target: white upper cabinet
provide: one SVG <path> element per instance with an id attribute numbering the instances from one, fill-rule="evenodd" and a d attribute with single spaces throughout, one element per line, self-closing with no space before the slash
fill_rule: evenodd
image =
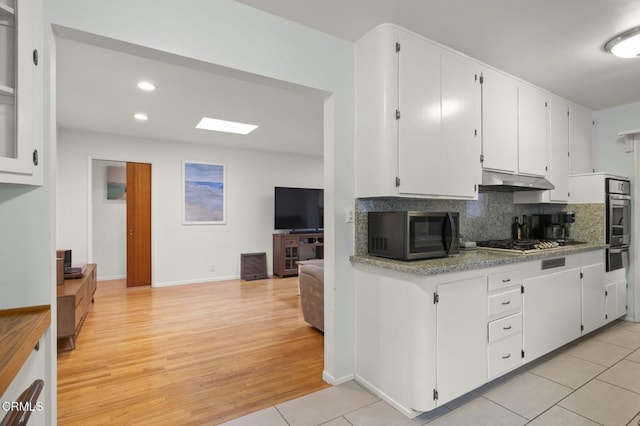
<path id="1" fill-rule="evenodd" d="M 552 191 L 534 191 L 526 195 L 515 194 L 514 202 L 542 202 L 567 203 L 569 195 L 568 183 L 569 161 L 572 173 L 591 166 L 591 112 L 569 103 L 525 82 L 394 25 L 384 24 L 369 32 L 356 43 L 356 118 L 355 187 L 356 197 L 400 196 L 429 198 L 478 199 L 478 186 L 482 180 L 482 169 L 547 178 L 557 188 Z"/>
<path id="2" fill-rule="evenodd" d="M 482 88 L 482 140 L 483 168 L 511 173 L 517 172 L 518 159 L 518 84 L 516 80 L 506 75 L 488 68 L 482 70 L 483 77 Z"/>
<path id="3" fill-rule="evenodd" d="M 594 169 L 592 154 L 593 150 L 593 112 L 585 108 L 575 105 L 570 105 L 570 114 L 569 118 L 570 126 L 570 158 L 569 162 L 570 166 L 570 174 L 575 174 L 592 173 Z"/>
<path id="4" fill-rule="evenodd" d="M 399 192 L 410 194 L 428 194 L 433 184 L 425 178 L 428 170 L 433 170 L 434 173 L 441 173 L 447 165 L 442 163 L 440 153 L 444 156 L 442 151 L 440 65 L 441 49 L 417 37 L 406 33 L 398 33 L 399 49 L 398 54 L 399 74 L 398 85 L 399 89 L 398 104 L 399 117 L 398 122 L 399 175 L 400 181 Z"/>
<path id="5" fill-rule="evenodd" d="M 435 157 L 435 163 L 439 164 L 440 179 L 435 175 L 431 175 L 431 193 L 438 194 L 438 185 L 443 185 L 440 195 L 451 195 L 462 198 L 477 198 L 477 184 L 481 182 L 481 164 L 480 159 L 482 146 L 481 141 L 481 99 L 480 68 L 477 63 L 467 58 L 444 50 L 441 56 L 441 138 Z M 456 178 L 442 179 L 441 177 L 452 175 Z M 437 155 L 438 150 L 443 155 Z"/>
<path id="6" fill-rule="evenodd" d="M 549 168 L 548 179 L 555 187 L 555 189 L 548 191 L 549 202 L 563 202 L 565 203 L 569 201 L 569 107 L 567 102 L 559 98 L 554 97 L 550 97 L 548 102 L 549 110 Z"/>
<path id="7" fill-rule="evenodd" d="M 548 133 L 547 122 L 547 96 L 543 91 L 534 87 L 519 83 L 518 92 L 518 173 L 539 176 L 545 176 L 548 169 L 548 142 L 547 137 Z"/>
<path id="8" fill-rule="evenodd" d="M 356 115 L 356 197 L 391 196 L 467 199 L 477 198 L 477 187 L 481 178 L 481 113 L 479 67 L 476 62 L 449 51 L 423 38 L 390 25 L 385 25 L 374 29 L 357 42 Z M 454 172 L 456 179 L 445 179 Z"/>
<path id="9" fill-rule="evenodd" d="M 41 6 L 40 0 L 0 0 L 0 183 L 10 183 L 38 185 L 42 184 L 42 168 L 41 163 L 42 143 L 42 66 L 40 59 L 42 39 Z"/>

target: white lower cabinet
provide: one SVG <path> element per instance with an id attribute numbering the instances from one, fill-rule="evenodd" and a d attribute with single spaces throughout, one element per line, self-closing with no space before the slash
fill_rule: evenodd
<path id="1" fill-rule="evenodd" d="M 489 316 L 493 316 L 503 314 L 503 313 L 515 310 L 520 310 L 522 306 L 521 290 L 519 286 L 518 288 L 507 291 L 501 293 L 488 296 L 488 304 Z"/>
<path id="2" fill-rule="evenodd" d="M 605 292 L 605 263 L 600 263 L 582 267 L 582 334 L 588 333 L 604 325 L 606 321 L 605 319 L 606 315 Z"/>
<path id="3" fill-rule="evenodd" d="M 523 327 L 524 331 L 523 340 L 525 362 L 531 361 L 581 336 L 581 292 L 580 269 L 576 268 L 524 280 L 523 311 L 524 322 Z"/>
<path id="4" fill-rule="evenodd" d="M 488 348 L 488 379 L 492 379 L 518 367 L 522 364 L 522 359 L 521 355 L 523 339 L 522 338 L 522 333 L 515 333 L 515 334 L 496 342 L 490 344 Z"/>
<path id="5" fill-rule="evenodd" d="M 522 280 L 520 271 L 511 270 L 501 274 L 490 274 L 487 278 L 487 288 L 489 292 L 487 299 L 488 312 L 487 335 L 487 354 L 488 358 L 487 379 L 491 380 L 521 365 L 523 341 L 522 336 L 522 295 L 521 290 Z"/>
<path id="6" fill-rule="evenodd" d="M 611 283 L 606 285 L 605 289 L 606 301 L 606 322 L 610 322 L 625 315 L 626 315 L 627 305 L 626 300 L 627 294 L 627 280 Z"/>
<path id="7" fill-rule="evenodd" d="M 487 316 L 486 293 L 486 276 L 481 276 L 467 280 L 437 285 L 438 302 L 436 307 L 437 317 L 436 321 L 437 325 L 437 374 L 436 385 L 439 401 L 449 401 L 470 391 L 480 386 L 486 382 L 487 374 L 486 330 L 485 326 Z"/>
<path id="8" fill-rule="evenodd" d="M 522 313 L 516 313 L 500 319 L 489 322 L 488 327 L 488 342 L 492 343 L 515 334 L 518 334 L 522 332 Z"/>
<path id="9" fill-rule="evenodd" d="M 356 381 L 409 417 L 437 408 L 519 367 L 580 337 L 583 322 L 589 329 L 602 323 L 601 316 L 605 307 L 610 319 L 621 317 L 625 311 L 626 283 L 618 275 L 602 279 L 604 249 L 551 259 L 547 261 L 536 260 L 481 269 L 422 276 L 356 263 Z M 609 282 L 606 301 L 604 297 L 605 282 Z"/>

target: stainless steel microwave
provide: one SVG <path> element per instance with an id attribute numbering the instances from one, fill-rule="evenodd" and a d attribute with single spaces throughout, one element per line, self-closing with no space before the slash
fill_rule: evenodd
<path id="1" fill-rule="evenodd" d="M 402 211 L 398 212 L 368 212 L 368 252 L 372 255 L 403 260 L 412 260 L 445 257 L 459 252 L 459 212 L 435 212 Z"/>

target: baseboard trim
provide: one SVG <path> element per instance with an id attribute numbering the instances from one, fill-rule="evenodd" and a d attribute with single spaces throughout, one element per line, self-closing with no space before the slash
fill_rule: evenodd
<path id="1" fill-rule="evenodd" d="M 183 285 L 204 283 L 224 281 L 235 280 L 240 279 L 240 275 L 236 275 L 232 276 L 228 276 L 207 278 L 202 278 L 190 280 L 176 281 L 157 283 L 152 284 L 152 287 L 156 288 L 157 287 L 166 287 Z"/>
<path id="2" fill-rule="evenodd" d="M 370 392 L 377 396 L 400 412 L 404 415 L 409 418 L 414 418 L 423 413 L 407 408 L 396 401 L 385 393 L 381 391 L 366 380 L 356 374 L 355 377 L 355 381 Z"/>
<path id="3" fill-rule="evenodd" d="M 325 370 L 323 370 L 322 377 L 324 381 L 332 385 L 337 386 L 344 383 L 354 380 L 355 376 L 354 374 L 350 374 L 339 378 L 336 378 L 331 374 Z"/>

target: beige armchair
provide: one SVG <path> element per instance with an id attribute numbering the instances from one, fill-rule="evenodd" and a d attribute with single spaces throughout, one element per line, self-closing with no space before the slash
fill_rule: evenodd
<path id="1" fill-rule="evenodd" d="M 301 265 L 299 275 L 300 295 L 304 320 L 320 331 L 324 331 L 324 268 L 323 263 L 313 263 Z"/>

